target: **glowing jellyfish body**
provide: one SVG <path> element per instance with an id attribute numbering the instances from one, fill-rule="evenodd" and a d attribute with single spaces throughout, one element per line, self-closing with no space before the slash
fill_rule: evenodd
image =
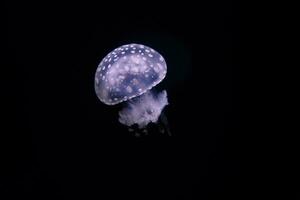
<path id="1" fill-rule="evenodd" d="M 133 99 L 127 105 L 119 114 L 119 121 L 124 124 L 130 126 L 137 123 L 141 129 L 151 122 L 156 122 L 164 106 L 168 104 L 166 90 L 157 95 L 154 95 L 148 91 L 162 81 L 166 77 L 167 67 L 165 60 L 158 52 L 147 46 L 139 44 L 127 44 L 115 49 L 103 58 L 96 71 L 95 78 L 95 90 L 98 97 L 102 102 L 108 105 L 113 105 Z"/>

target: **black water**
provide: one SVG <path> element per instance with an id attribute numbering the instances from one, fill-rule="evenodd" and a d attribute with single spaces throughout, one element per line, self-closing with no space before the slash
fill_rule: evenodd
<path id="1" fill-rule="evenodd" d="M 8 24 L 8 60 L 9 71 L 6 78 L 9 83 L 7 102 L 10 106 L 4 104 L 6 117 L 10 121 L 3 127 L 8 128 L 4 134 L 4 169 L 1 181 L 2 194 L 12 197 L 30 197 L 34 199 L 67 199 L 71 198 L 90 199 L 124 199 L 128 198 L 149 199 L 207 199 L 231 197 L 239 197 L 237 192 L 242 188 L 240 175 L 241 143 L 240 138 L 242 134 L 239 122 L 239 64 L 237 58 L 239 44 L 238 17 L 234 3 L 221 1 L 213 3 L 185 4 L 174 3 L 164 5 L 153 2 L 138 5 L 127 2 L 122 5 L 114 3 L 82 3 L 48 3 L 34 2 L 8 3 L 6 7 Z M 98 64 L 105 55 L 115 48 L 126 43 L 141 43 L 151 47 L 163 55 L 168 65 L 168 72 L 164 81 L 157 86 L 157 90 L 167 89 L 169 104 L 164 111 L 164 123 L 168 123 L 168 130 L 171 136 L 154 125 L 150 126 L 147 134 L 136 135 L 118 122 L 118 115 L 121 105 L 109 106 L 102 104 L 94 93 L 94 75 Z"/>

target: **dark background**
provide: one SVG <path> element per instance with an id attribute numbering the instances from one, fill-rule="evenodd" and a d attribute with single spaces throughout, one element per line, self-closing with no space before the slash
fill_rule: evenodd
<path id="1" fill-rule="evenodd" d="M 4 169 L 1 174 L 1 195 L 13 197 L 30 197 L 34 199 L 72 198 L 91 199 L 120 199 L 137 197 L 139 199 L 190 199 L 241 198 L 243 188 L 240 165 L 241 156 L 241 134 L 239 119 L 239 6 L 231 1 L 213 1 L 192 3 L 160 2 L 155 1 L 95 3 L 85 1 L 79 2 L 10 2 L 5 5 L 7 23 L 8 43 L 4 77 L 7 82 L 4 92 L 3 114 L 8 121 L 4 123 L 5 130 L 1 136 Z M 170 105 L 164 110 L 169 122 L 172 137 L 154 133 L 147 136 L 137 138 L 118 122 L 117 115 L 122 105 L 110 106 L 102 104 L 94 93 L 94 77 L 95 71 L 102 58 L 110 51 L 119 46 L 128 43 L 139 43 L 152 47 L 163 55 L 168 65 L 168 72 L 166 78 L 156 89 L 167 89 Z"/>

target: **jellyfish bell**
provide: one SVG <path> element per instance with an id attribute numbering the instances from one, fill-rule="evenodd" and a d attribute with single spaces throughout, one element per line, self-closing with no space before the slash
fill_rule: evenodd
<path id="1" fill-rule="evenodd" d="M 128 44 L 116 48 L 103 58 L 96 71 L 95 78 L 95 92 L 102 103 L 109 105 L 114 105 L 125 102 L 126 106 L 119 113 L 119 121 L 123 124 L 129 126 L 136 124 L 141 128 L 144 128 L 150 122 L 156 123 L 164 107 L 168 104 L 166 90 L 155 96 L 151 90 L 165 78 L 167 71 L 167 66 L 165 60 L 158 52 L 151 48 L 140 44 Z"/>
<path id="2" fill-rule="evenodd" d="M 160 54 L 151 48 L 140 44 L 130 44 L 128 45 L 124 45 L 114 50 L 104 57 L 96 70 L 95 81 L 95 90 L 98 97 L 102 102 L 108 105 L 114 105 L 141 95 L 155 86 L 165 78 L 167 70 L 166 62 Z"/>

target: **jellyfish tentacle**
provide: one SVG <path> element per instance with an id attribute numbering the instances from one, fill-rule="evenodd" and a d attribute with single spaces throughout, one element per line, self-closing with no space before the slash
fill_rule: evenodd
<path id="1" fill-rule="evenodd" d="M 138 128 L 143 128 L 147 126 L 150 122 L 155 123 L 157 122 L 161 113 L 164 108 L 168 103 L 166 91 L 163 91 L 156 96 L 154 95 L 152 91 L 148 91 L 148 92 L 134 99 L 124 108 L 119 112 L 119 121 L 123 124 L 129 126 L 136 124 L 140 127 Z"/>

